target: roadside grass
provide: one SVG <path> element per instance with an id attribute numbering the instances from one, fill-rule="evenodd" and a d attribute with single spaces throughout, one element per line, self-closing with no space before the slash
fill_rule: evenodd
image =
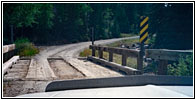
<path id="1" fill-rule="evenodd" d="M 86 57 L 90 55 L 92 55 L 92 50 L 90 49 L 86 49 L 84 50 L 81 52 L 80 52 L 79 56 L 82 57 Z"/>
<path id="2" fill-rule="evenodd" d="M 92 50 L 90 49 L 85 49 L 81 52 L 80 52 L 79 56 L 82 57 L 87 57 L 91 55 L 92 55 Z M 95 54 L 96 57 L 98 57 L 98 51 L 96 51 Z"/>
<path id="3" fill-rule="evenodd" d="M 104 46 L 113 47 L 120 47 L 121 45 L 122 44 L 127 45 L 131 45 L 135 43 L 137 43 L 140 41 L 137 39 L 128 39 L 119 41 L 109 44 L 108 44 Z M 127 60 L 127 66 L 131 67 L 132 68 L 137 68 L 137 58 L 132 57 L 128 57 Z M 118 64 L 122 64 L 122 55 L 117 54 L 113 54 L 113 62 L 117 63 Z M 87 57 L 91 55 L 92 55 L 92 50 L 90 49 L 86 49 L 82 51 L 79 56 L 82 57 Z M 105 60 L 109 60 L 109 53 L 107 52 L 103 52 L 103 57 Z M 95 56 L 98 57 L 98 52 L 96 49 Z"/>
<path id="4" fill-rule="evenodd" d="M 135 43 L 138 43 L 139 41 L 139 39 L 127 39 L 119 41 L 109 44 L 108 44 L 105 46 L 112 47 L 120 47 L 122 44 L 127 45 L 131 45 Z"/>
<path id="5" fill-rule="evenodd" d="M 137 66 L 137 58 L 129 57 L 127 59 L 127 66 L 134 68 L 138 67 Z M 122 60 L 121 62 L 122 58 L 122 55 L 117 54 L 113 54 L 113 62 L 114 62 L 118 64 L 122 64 Z M 87 57 L 91 55 L 92 55 L 92 50 L 90 49 L 86 49 L 82 52 L 80 52 L 80 57 Z M 109 53 L 107 52 L 103 52 L 103 57 L 105 60 L 109 60 Z M 95 56 L 98 57 L 98 51 L 96 51 Z"/>
<path id="6" fill-rule="evenodd" d="M 18 54 L 21 56 L 33 56 L 39 53 L 38 47 L 37 49 L 36 46 L 32 43 L 26 38 L 20 38 L 15 41 L 17 51 L 17 55 Z"/>
<path id="7" fill-rule="evenodd" d="M 136 34 L 130 33 L 121 33 L 120 36 L 121 38 L 128 37 L 136 36 Z"/>

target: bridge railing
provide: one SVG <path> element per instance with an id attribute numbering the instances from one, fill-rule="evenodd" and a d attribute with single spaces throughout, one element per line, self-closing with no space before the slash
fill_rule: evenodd
<path id="1" fill-rule="evenodd" d="M 158 61 L 158 74 L 161 75 L 165 75 L 167 71 L 167 67 L 168 61 L 177 61 L 181 55 L 190 55 L 194 52 L 191 50 L 177 50 L 159 49 L 146 49 L 145 52 L 145 56 L 146 58 L 150 58 L 155 60 Z M 143 70 L 143 65 L 141 63 L 143 58 L 140 58 L 139 54 L 140 50 L 133 49 L 119 48 L 114 47 L 110 47 L 95 45 L 90 45 L 90 47 L 88 48 L 92 49 L 92 56 L 95 56 L 95 51 L 98 50 L 98 56 L 99 58 L 103 58 L 103 51 L 108 52 L 109 52 L 109 61 L 112 62 L 113 60 L 113 54 L 115 53 L 121 55 L 122 55 L 122 66 L 126 66 L 127 62 L 127 57 L 136 57 L 137 59 L 137 69 L 141 71 Z"/>
<path id="2" fill-rule="evenodd" d="M 3 74 L 5 74 L 10 67 L 19 59 L 19 56 L 15 56 L 16 52 L 16 49 L 15 44 L 11 44 L 9 45 L 4 45 L 3 48 L 3 66 L 2 71 L 3 69 Z"/>
<path id="3" fill-rule="evenodd" d="M 90 45 L 90 49 L 92 49 L 92 56 L 95 56 L 95 51 L 98 50 L 98 56 L 99 58 L 103 58 L 103 51 L 108 52 L 109 54 L 109 61 L 112 62 L 113 62 L 113 56 L 114 52 L 116 54 L 122 55 L 122 61 L 121 59 L 122 63 L 122 66 L 126 66 L 127 64 L 127 58 L 130 57 L 135 57 L 137 58 L 137 64 L 137 68 L 140 68 L 138 65 L 141 65 L 139 64 L 138 63 L 142 63 L 141 62 L 139 59 L 139 50 L 131 49 L 120 48 L 112 47 L 101 46 L 95 45 Z"/>
<path id="4" fill-rule="evenodd" d="M 4 45 L 3 48 L 3 53 L 6 53 L 15 49 L 15 44 L 11 44 L 9 45 Z"/>
<path id="5" fill-rule="evenodd" d="M 180 57 L 181 56 L 190 55 L 194 52 L 191 50 L 176 50 L 160 49 L 147 49 L 146 48 L 145 53 L 146 58 L 151 58 L 158 61 L 158 74 L 161 75 L 165 75 L 167 73 L 167 69 L 168 61 L 178 61 Z"/>
<path id="6" fill-rule="evenodd" d="M 16 52 L 15 53 L 15 48 L 16 50 L 15 44 L 11 44 L 9 45 L 4 45 L 3 48 L 3 62 L 7 61 L 8 60 L 13 56 L 14 56 Z"/>

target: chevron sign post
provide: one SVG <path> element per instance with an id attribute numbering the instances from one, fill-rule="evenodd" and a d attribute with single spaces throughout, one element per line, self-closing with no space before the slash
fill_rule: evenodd
<path id="1" fill-rule="evenodd" d="M 138 68 L 136 68 L 142 72 L 144 71 L 142 71 L 143 69 L 143 64 L 144 50 L 145 52 L 144 47 L 144 43 L 147 41 L 148 37 L 148 23 L 149 17 L 147 17 L 141 16 L 140 19 L 141 17 L 141 21 L 139 25 L 140 27 L 140 33 L 139 31 L 140 36 L 139 40 L 140 44 L 140 50 L 138 60 Z"/>
<path id="2" fill-rule="evenodd" d="M 140 38 L 139 42 L 142 43 L 143 43 L 147 40 L 148 36 L 148 23 L 149 17 L 147 17 L 141 16 L 140 29 Z"/>

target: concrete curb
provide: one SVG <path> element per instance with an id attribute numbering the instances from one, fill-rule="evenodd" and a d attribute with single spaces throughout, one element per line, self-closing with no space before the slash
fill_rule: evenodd
<path id="1" fill-rule="evenodd" d="M 129 75 L 131 76 L 120 77 L 104 78 L 86 79 L 71 80 L 57 81 L 52 82 L 48 84 L 45 91 L 47 92 L 52 91 L 68 90 L 75 89 L 80 89 L 95 88 L 112 87 L 132 86 L 141 86 L 150 84 L 157 85 L 164 85 L 181 86 L 192 86 L 193 84 L 193 77 L 189 76 L 173 76 L 159 75 L 155 76 L 149 75 Z"/>

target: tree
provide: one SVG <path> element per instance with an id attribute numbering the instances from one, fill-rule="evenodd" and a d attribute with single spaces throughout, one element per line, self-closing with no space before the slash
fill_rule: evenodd
<path id="1" fill-rule="evenodd" d="M 13 25 L 16 27 L 31 26 L 32 26 L 33 23 L 37 23 L 36 19 L 35 21 L 36 17 L 36 16 L 39 12 L 39 6 L 37 4 L 33 4 L 27 3 L 21 4 L 15 3 L 17 4 L 13 3 L 4 3 L 3 6 L 4 12 L 3 10 L 4 21 L 5 23 Z"/>
<path id="2" fill-rule="evenodd" d="M 87 4 L 83 3 L 73 3 L 75 4 L 67 3 L 56 4 L 46 3 L 3 3 L 3 25 L 4 43 L 8 43 L 10 40 L 10 25 L 14 26 L 14 38 L 22 37 L 26 37 L 30 40 L 38 44 L 55 43 L 69 43 L 90 40 L 91 34 L 90 28 L 94 26 L 95 40 L 100 39 L 116 38 L 120 36 L 120 33 L 130 33 L 139 34 L 139 30 L 140 16 L 149 16 L 149 37 L 153 48 L 181 49 L 192 49 L 193 26 L 193 5 L 188 3 L 184 4 L 180 3 L 179 4 L 149 3 L 129 3 L 125 4 L 117 3 L 103 3 L 105 4 L 97 3 L 98 4 L 92 3 Z M 184 12 L 186 9 L 186 15 Z"/>
<path id="3" fill-rule="evenodd" d="M 37 5 L 35 4 L 20 4 L 16 3 L 18 4 L 12 3 L 4 3 L 3 6 L 3 20 L 4 24 L 3 22 L 4 27 L 3 31 L 4 35 L 5 36 L 9 37 L 10 35 L 7 33 L 10 33 L 9 31 L 8 32 L 10 26 L 11 26 L 12 30 L 16 28 L 31 26 L 32 26 L 33 23 L 37 23 L 36 18 L 36 16 L 39 11 L 38 9 L 39 9 Z M 11 36 L 11 38 L 13 38 L 13 32 L 10 32 L 12 33 Z M 13 43 L 13 40 L 12 41 Z"/>
<path id="4" fill-rule="evenodd" d="M 155 4 L 151 7 L 155 7 L 153 8 L 156 9 L 151 15 L 153 22 L 151 22 L 153 28 L 151 28 L 152 32 L 155 32 L 156 36 L 153 48 L 157 48 L 176 49 L 193 49 L 193 38 L 192 40 L 193 34 L 193 12 L 192 14 L 193 9 L 193 5 L 191 4 L 167 4 L 167 7 L 166 4 L 159 4 L 155 5 Z M 184 12 L 186 8 L 186 15 Z"/>
<path id="5" fill-rule="evenodd" d="M 26 36 L 32 39 L 31 40 L 35 42 L 39 42 L 39 43 L 41 42 L 46 43 L 46 42 L 51 40 L 49 39 L 55 35 L 50 32 L 53 26 L 53 19 L 55 15 L 54 16 L 54 11 L 53 4 L 37 4 L 39 12 L 37 14 L 36 18 L 37 24 L 34 24 L 33 28 L 31 28 L 32 32 L 31 30 L 32 33 Z"/>
<path id="6" fill-rule="evenodd" d="M 51 27 L 52 23 L 51 19 L 53 18 L 52 4 L 43 4 L 25 3 L 4 3 L 3 6 L 4 9 L 3 14 L 4 28 L 4 32 L 3 32 L 5 36 L 10 36 L 6 33 L 10 33 L 8 29 L 10 25 L 12 25 L 14 26 L 15 34 L 16 32 L 15 37 L 30 37 L 34 35 L 35 34 L 25 34 L 31 32 L 30 29 L 31 31 L 32 27 L 36 25 L 40 27 L 41 26 L 43 27 L 39 29 L 39 30 L 43 28 L 44 27 Z M 32 32 L 36 33 L 35 30 L 37 29 L 33 28 L 34 31 Z M 26 30 L 29 32 L 27 32 L 24 30 Z"/>

